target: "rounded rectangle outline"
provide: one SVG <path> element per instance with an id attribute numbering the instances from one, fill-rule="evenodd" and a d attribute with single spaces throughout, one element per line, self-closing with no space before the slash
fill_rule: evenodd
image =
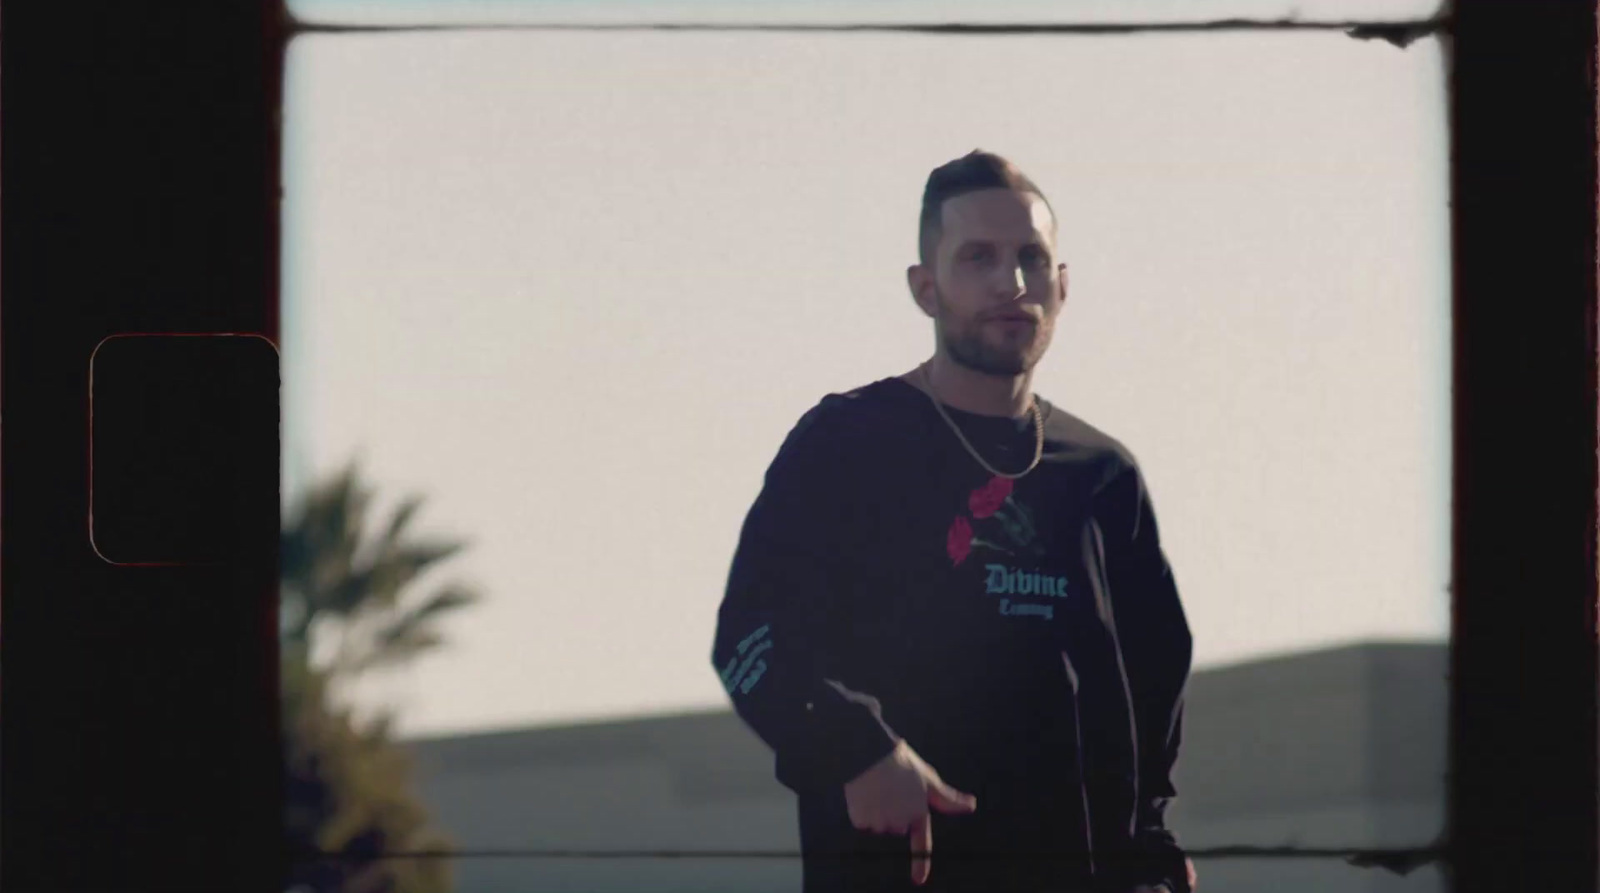
<path id="1" fill-rule="evenodd" d="M 191 562 L 173 561 L 151 562 L 121 562 L 110 559 L 100 549 L 94 536 L 94 442 L 93 438 L 94 422 L 93 400 L 94 386 L 94 364 L 99 351 L 108 341 L 121 338 L 193 338 L 202 337 L 225 338 L 253 338 L 266 342 L 273 350 L 281 365 L 281 350 L 275 341 L 263 334 L 247 332 L 128 332 L 109 335 L 101 339 L 92 350 L 89 359 L 87 398 L 88 425 L 87 432 L 87 537 L 92 550 L 105 564 L 120 567 L 220 567 L 220 562 Z"/>

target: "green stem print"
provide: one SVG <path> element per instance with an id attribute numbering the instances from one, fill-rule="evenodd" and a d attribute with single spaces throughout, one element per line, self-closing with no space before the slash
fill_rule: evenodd
<path id="1" fill-rule="evenodd" d="M 1012 521 L 997 512 L 996 516 L 1006 523 L 1020 545 L 1025 547 L 1033 554 L 1040 555 L 1044 554 L 1044 547 L 1038 540 L 1037 530 L 1034 525 L 1031 511 L 1024 505 L 1014 501 L 1008 496 L 1003 505 L 1012 509 L 1016 516 L 1016 520 Z M 1013 530 L 1008 526 L 1015 525 Z"/>
<path id="2" fill-rule="evenodd" d="M 992 517 L 1002 525 L 1009 539 L 1019 547 L 1026 546 L 1030 539 L 1027 532 L 1021 525 L 997 511 Z"/>
<path id="3" fill-rule="evenodd" d="M 1010 555 L 1015 554 L 1010 550 L 996 544 L 988 542 L 973 536 L 972 543 L 973 548 L 983 547 L 1004 553 Z"/>
<path id="4" fill-rule="evenodd" d="M 1005 505 L 1010 507 L 1017 513 L 1020 522 L 1030 533 L 1030 539 L 1035 532 L 1031 513 L 1026 506 L 1015 502 L 1008 496 L 1005 501 Z"/>

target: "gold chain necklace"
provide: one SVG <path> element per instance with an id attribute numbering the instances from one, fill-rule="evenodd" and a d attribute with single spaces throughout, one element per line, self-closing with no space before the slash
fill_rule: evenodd
<path id="1" fill-rule="evenodd" d="M 1034 458 L 1027 468 L 1021 472 L 1013 474 L 1002 472 L 994 468 L 980 455 L 946 411 L 934 392 L 932 381 L 926 366 L 922 366 L 920 371 L 929 396 L 939 414 L 951 429 L 971 456 L 983 467 L 995 476 L 1013 480 L 1020 479 L 1036 468 L 1042 458 L 1044 441 L 1042 426 L 1042 417 L 1036 396 L 1031 402 L 1030 407 L 1036 434 L 1036 450 Z"/>

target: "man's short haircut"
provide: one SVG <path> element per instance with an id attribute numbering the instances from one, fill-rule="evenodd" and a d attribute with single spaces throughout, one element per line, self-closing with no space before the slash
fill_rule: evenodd
<path id="1" fill-rule="evenodd" d="M 1049 208 L 1054 222 L 1054 210 L 1038 186 L 1010 161 L 996 154 L 980 150 L 974 151 L 934 169 L 929 176 L 923 193 L 919 231 L 919 260 L 924 265 L 932 265 L 942 233 L 942 209 L 947 200 L 970 192 L 999 188 L 1035 195 Z"/>

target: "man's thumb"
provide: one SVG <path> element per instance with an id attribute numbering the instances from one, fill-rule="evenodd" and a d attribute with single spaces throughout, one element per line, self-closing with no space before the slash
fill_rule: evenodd
<path id="1" fill-rule="evenodd" d="M 972 795 L 960 792 L 941 782 L 936 782 L 929 787 L 929 796 L 928 801 L 931 806 L 943 813 L 970 813 L 975 811 L 977 806 L 976 798 Z"/>

